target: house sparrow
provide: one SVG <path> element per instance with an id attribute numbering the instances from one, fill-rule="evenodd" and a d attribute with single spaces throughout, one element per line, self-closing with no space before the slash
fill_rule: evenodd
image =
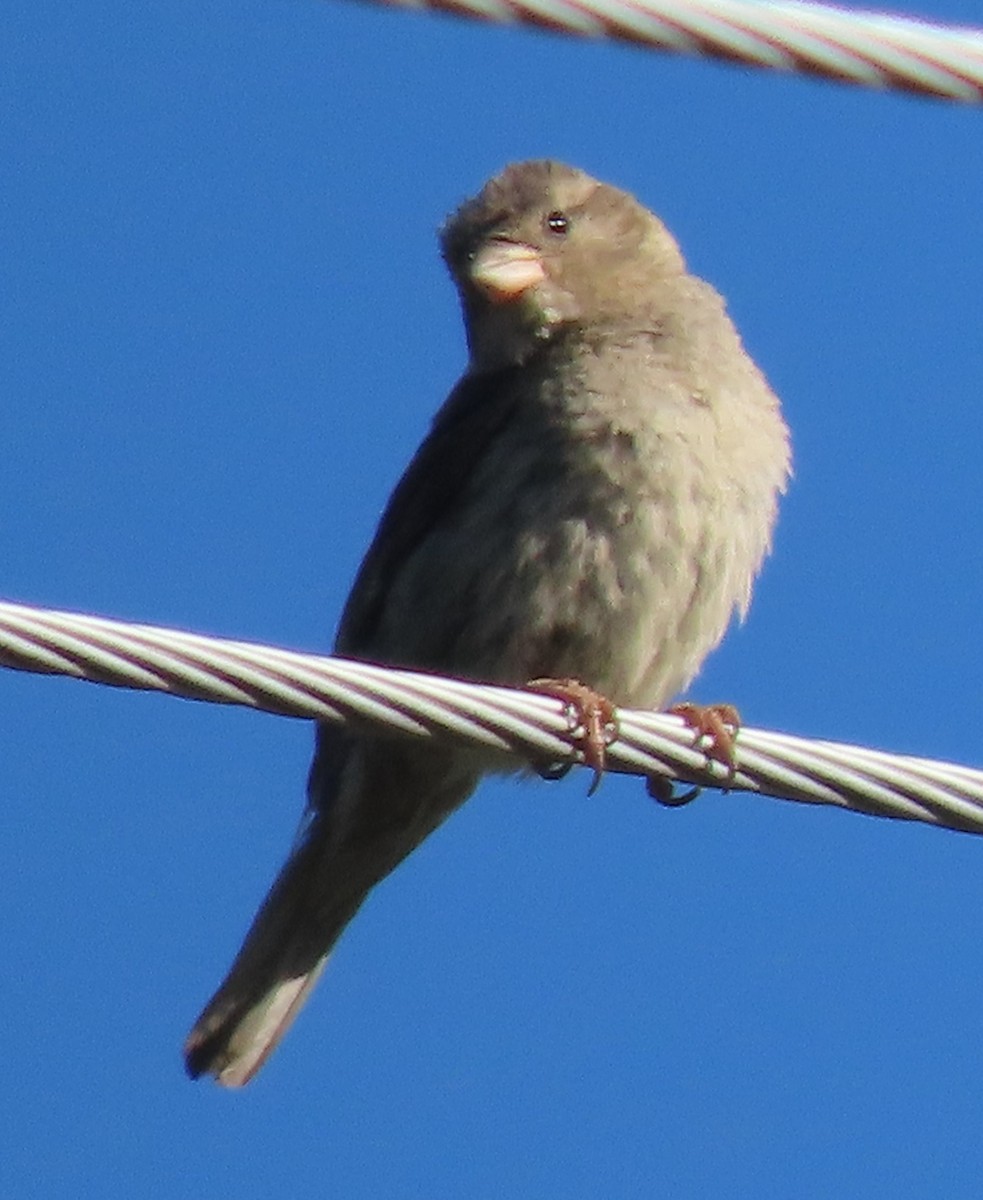
<path id="1" fill-rule="evenodd" d="M 718 293 L 688 272 L 676 243 L 659 219 L 626 193 L 552 160 L 511 164 L 449 218 L 440 236 L 443 256 L 460 295 L 469 351 L 468 365 L 392 495 L 344 609 L 335 647 L 339 655 L 511 686 L 542 677 L 580 681 L 620 706 L 660 708 L 691 681 L 736 613 L 745 614 L 790 472 L 790 444 L 777 399 L 745 351 Z M 469 796 L 483 773 L 504 767 L 481 751 L 322 726 L 318 731 L 306 823 L 226 978 L 190 1032 L 185 1049 L 189 1074 L 211 1073 L 227 1087 L 246 1084 L 277 1045 L 319 976 L 331 949 L 372 888 Z"/>

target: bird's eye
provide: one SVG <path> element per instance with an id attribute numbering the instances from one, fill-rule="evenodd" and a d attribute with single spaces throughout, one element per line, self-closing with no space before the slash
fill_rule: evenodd
<path id="1" fill-rule="evenodd" d="M 551 233 L 562 236 L 568 232 L 571 224 L 568 216 L 561 211 L 557 210 L 549 213 L 545 222 L 547 228 Z"/>

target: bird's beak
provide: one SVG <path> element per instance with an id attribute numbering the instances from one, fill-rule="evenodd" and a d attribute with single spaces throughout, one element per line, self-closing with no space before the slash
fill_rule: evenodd
<path id="1" fill-rule="evenodd" d="M 495 303 L 504 303 L 517 299 L 529 289 L 542 281 L 545 276 L 545 269 L 539 252 L 529 245 L 500 239 L 492 239 L 481 248 L 470 263 L 468 271 L 471 282 Z"/>

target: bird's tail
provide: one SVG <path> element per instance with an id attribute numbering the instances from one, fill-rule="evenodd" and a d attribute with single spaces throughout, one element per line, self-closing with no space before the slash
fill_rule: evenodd
<path id="1" fill-rule="evenodd" d="M 322 729 L 310 783 L 311 819 L 258 912 L 229 973 L 192 1028 L 184 1047 L 187 1072 L 194 1078 L 209 1072 L 224 1086 L 241 1087 L 255 1075 L 281 1040 L 316 982 L 333 947 L 372 888 L 471 794 L 479 774 L 468 760 L 441 748 L 345 740 L 333 731 Z"/>
<path id="2" fill-rule="evenodd" d="M 332 870 L 332 863 L 323 861 L 327 848 L 316 827 L 290 856 L 259 911 L 225 980 L 201 1013 L 184 1046 L 186 1069 L 193 1078 L 211 1072 L 223 1086 L 242 1087 L 256 1074 L 283 1037 L 316 982 L 333 947 L 375 881 L 368 881 L 361 887 L 346 886 L 342 892 L 336 886 L 341 873 Z"/>

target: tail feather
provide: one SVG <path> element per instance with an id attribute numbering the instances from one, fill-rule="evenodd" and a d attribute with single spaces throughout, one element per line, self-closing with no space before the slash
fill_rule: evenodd
<path id="1" fill-rule="evenodd" d="M 186 1069 L 193 1079 L 209 1072 L 224 1086 L 241 1087 L 256 1074 L 289 1028 L 323 970 L 331 950 L 375 884 L 387 875 L 472 792 L 478 777 L 471 762 L 442 751 L 360 742 L 343 748 L 323 736 L 311 782 L 312 819 L 262 905 L 227 976 L 192 1028 L 184 1047 Z"/>
<path id="2" fill-rule="evenodd" d="M 326 956 L 313 970 L 305 975 L 273 985 L 264 997 L 242 1011 L 238 1017 L 231 1014 L 210 1032 L 207 1009 L 186 1040 L 185 1056 L 188 1073 L 193 1079 L 207 1072 L 213 1073 L 220 1084 L 232 1088 L 245 1086 L 261 1068 L 287 1031 L 327 962 Z"/>
<path id="3" fill-rule="evenodd" d="M 324 839 L 315 831 L 287 862 L 256 917 L 227 976 L 192 1028 L 184 1047 L 186 1069 L 193 1079 L 210 1072 L 224 1086 L 237 1087 L 249 1082 L 284 1036 L 323 970 L 331 950 L 376 880 L 367 881 L 353 897 L 349 886 L 344 889 L 349 898 L 343 903 L 337 886 L 340 873 L 332 872 L 321 851 Z M 337 894 L 337 901 L 326 908 L 324 900 Z"/>

